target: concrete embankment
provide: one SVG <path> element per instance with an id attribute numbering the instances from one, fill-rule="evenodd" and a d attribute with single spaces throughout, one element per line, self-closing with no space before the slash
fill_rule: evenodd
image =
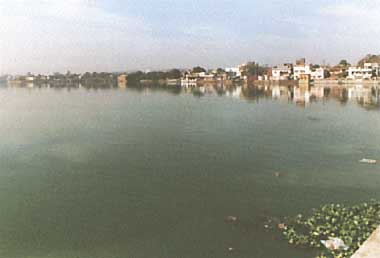
<path id="1" fill-rule="evenodd" d="M 379 258 L 380 256 L 380 226 L 368 239 L 361 247 L 351 258 Z"/>

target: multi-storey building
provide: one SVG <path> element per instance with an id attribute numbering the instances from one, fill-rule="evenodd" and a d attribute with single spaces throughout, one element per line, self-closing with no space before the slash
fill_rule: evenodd
<path id="1" fill-rule="evenodd" d="M 291 64 L 284 64 L 282 65 L 273 67 L 272 70 L 272 79 L 275 80 L 287 80 L 291 79 L 293 72 L 293 65 Z"/>

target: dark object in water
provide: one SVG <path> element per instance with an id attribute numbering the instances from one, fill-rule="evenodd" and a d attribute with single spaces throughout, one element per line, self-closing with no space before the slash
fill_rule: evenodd
<path id="1" fill-rule="evenodd" d="M 320 121 L 321 119 L 316 117 L 310 116 L 308 116 L 307 119 L 311 121 Z"/>

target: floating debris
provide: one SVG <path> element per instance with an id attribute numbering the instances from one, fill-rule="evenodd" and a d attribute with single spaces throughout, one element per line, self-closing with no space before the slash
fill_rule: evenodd
<path id="1" fill-rule="evenodd" d="M 287 176 L 287 174 L 283 172 L 277 172 L 273 174 L 276 176 L 274 177 L 281 178 Z"/>
<path id="2" fill-rule="evenodd" d="M 371 164 L 377 164 L 377 160 L 362 158 L 364 159 L 362 159 L 359 161 L 360 163 Z"/>
<path id="3" fill-rule="evenodd" d="M 286 228 L 286 225 L 284 223 L 280 223 L 277 225 L 278 229 L 282 230 Z"/>
<path id="4" fill-rule="evenodd" d="M 321 243 L 328 249 L 333 251 L 338 250 L 348 250 L 349 247 L 345 244 L 343 240 L 339 238 L 335 238 L 329 237 L 329 240 L 321 240 Z"/>
<path id="5" fill-rule="evenodd" d="M 230 248 L 229 246 L 228 251 L 231 252 L 235 251 L 235 248 L 231 247 Z"/>
<path id="6" fill-rule="evenodd" d="M 282 230 L 283 229 L 286 227 L 285 223 L 283 223 L 281 219 L 274 217 L 269 217 L 264 221 L 263 226 L 267 231 L 275 229 L 276 227 Z"/>
<path id="7" fill-rule="evenodd" d="M 238 221 L 238 217 L 234 216 L 230 216 L 226 217 L 226 222 L 231 223 L 236 223 Z"/>

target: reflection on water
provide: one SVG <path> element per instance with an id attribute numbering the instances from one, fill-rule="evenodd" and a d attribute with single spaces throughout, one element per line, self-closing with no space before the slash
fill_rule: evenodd
<path id="1" fill-rule="evenodd" d="M 322 102 L 330 100 L 336 100 L 343 104 L 349 102 L 349 101 L 358 103 L 361 106 L 367 109 L 379 109 L 379 89 L 375 87 L 364 86 L 360 85 L 352 86 L 343 86 L 338 86 L 262 86 L 256 86 L 243 89 L 241 96 L 243 98 L 254 100 L 258 100 L 261 98 L 270 98 L 278 100 L 285 100 L 298 105 L 304 107 L 314 102 Z"/>
<path id="2" fill-rule="evenodd" d="M 361 106 L 368 110 L 376 110 L 380 108 L 379 89 L 377 86 L 366 86 L 360 85 L 315 85 L 317 86 L 301 85 L 297 86 L 291 85 L 267 85 L 245 86 L 238 85 L 222 86 L 208 86 L 184 88 L 173 86 L 164 86 L 154 85 L 149 87 L 133 86 L 129 86 L 129 89 L 134 89 L 141 92 L 152 91 L 165 91 L 174 94 L 192 94 L 197 97 L 201 97 L 207 95 L 214 95 L 230 97 L 242 99 L 250 101 L 258 101 L 262 99 L 284 100 L 290 103 L 295 103 L 297 106 L 304 107 L 314 102 L 322 102 L 332 100 L 336 100 L 343 104 L 350 102 L 355 102 Z M 86 89 L 90 90 L 107 89 L 125 89 L 125 87 L 120 87 L 113 85 L 102 85 L 84 86 L 79 84 L 61 85 L 58 87 L 46 84 L 38 85 L 29 83 L 21 87 L 34 88 L 44 88 L 65 89 L 69 90 L 76 89 Z M 4 85 L 10 87 L 15 87 L 11 85 Z"/>
<path id="3" fill-rule="evenodd" d="M 201 97 L 207 95 L 214 95 L 230 97 L 254 101 L 258 101 L 262 99 L 284 100 L 290 103 L 294 103 L 298 106 L 305 107 L 314 102 L 333 100 L 339 101 L 340 103 L 344 104 L 350 101 L 355 102 L 366 109 L 371 110 L 378 110 L 380 106 L 379 86 L 347 85 L 319 85 L 315 86 L 303 85 L 298 86 L 290 85 L 270 85 L 248 86 L 222 86 L 208 86 L 184 88 L 171 86 L 131 87 L 128 88 L 143 92 L 146 91 L 166 91 L 175 94 L 192 94 L 197 97 Z M 86 89 L 90 90 L 107 89 L 116 89 L 125 90 L 125 87 L 119 87 L 112 85 L 105 85 L 83 86 L 79 84 L 73 84 L 57 87 L 46 84 L 42 85 L 37 85 L 30 83 L 22 87 L 33 88 L 43 88 L 66 89 L 70 90 L 75 89 Z"/>
<path id="4" fill-rule="evenodd" d="M 298 106 L 305 107 L 314 102 L 323 102 L 331 100 L 336 100 L 343 104 L 344 104 L 350 101 L 356 103 L 365 108 L 370 110 L 374 109 L 378 110 L 380 106 L 379 91 L 378 87 L 373 87 L 360 85 L 350 86 L 308 86 L 304 85 L 298 86 L 289 86 L 267 85 L 264 86 L 234 87 L 226 89 L 213 89 L 215 88 L 202 89 L 202 92 L 210 94 L 215 93 L 226 96 L 249 100 L 258 101 L 261 99 L 265 99 L 284 100 L 290 103 L 294 103 Z"/>

